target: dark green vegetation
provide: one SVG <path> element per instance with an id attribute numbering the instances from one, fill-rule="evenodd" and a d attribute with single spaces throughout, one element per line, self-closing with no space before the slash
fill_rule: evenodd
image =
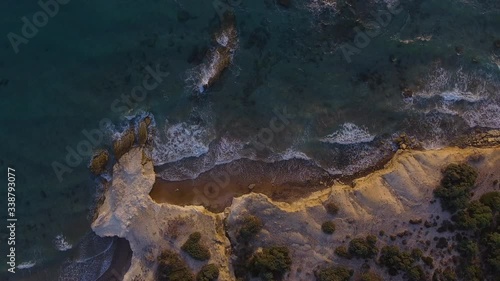
<path id="1" fill-rule="evenodd" d="M 210 251 L 204 245 L 200 244 L 201 237 L 201 233 L 197 232 L 193 232 L 189 237 L 187 241 L 182 245 L 181 249 L 191 256 L 193 258 L 197 260 L 204 261 L 210 259 L 211 255 L 210 256 Z"/>
<path id="2" fill-rule="evenodd" d="M 200 270 L 196 276 L 196 281 L 214 281 L 218 279 L 219 275 L 219 271 L 218 267 L 214 264 L 205 264 Z"/>
<path id="3" fill-rule="evenodd" d="M 251 215 L 247 216 L 243 220 L 242 226 L 239 231 L 239 237 L 244 240 L 248 240 L 255 236 L 255 235 L 259 233 L 263 226 L 262 221 L 258 217 Z"/>
<path id="4" fill-rule="evenodd" d="M 274 246 L 272 247 L 264 248 L 261 252 L 255 253 L 251 259 L 249 265 L 249 269 L 252 275 L 260 277 L 262 280 L 266 281 L 281 280 L 284 274 L 289 271 L 292 263 L 289 252 L 288 248 L 279 246 Z"/>
<path id="5" fill-rule="evenodd" d="M 327 221 L 323 223 L 321 227 L 322 231 L 327 234 L 333 234 L 336 228 L 336 226 L 334 222 L 330 221 Z"/>
<path id="6" fill-rule="evenodd" d="M 194 281 L 194 276 L 186 264 L 179 255 L 180 254 L 167 250 L 163 252 L 158 258 L 157 281 Z"/>
<path id="7" fill-rule="evenodd" d="M 358 258 L 371 258 L 375 257 L 378 253 L 378 249 L 376 246 L 377 238 L 373 235 L 369 235 L 365 238 L 357 238 L 353 239 L 350 241 L 348 251 L 351 256 Z"/>
<path id="8" fill-rule="evenodd" d="M 470 166 L 466 164 L 451 164 L 444 170 L 441 185 L 435 191 L 435 196 L 439 198 L 443 209 L 453 214 L 452 220 L 456 224 L 447 229 L 453 232 L 456 228 L 466 231 L 455 236 L 457 241 L 455 249 L 461 254 L 457 259 L 459 265 L 454 269 L 448 268 L 444 270 L 438 269 L 434 272 L 433 280 L 468 280 L 472 281 L 491 280 L 500 273 L 500 229 L 499 225 L 500 219 L 499 213 L 500 209 L 500 192 L 489 192 L 482 195 L 479 200 L 471 201 L 471 193 L 477 178 L 478 173 Z"/>
<path id="9" fill-rule="evenodd" d="M 331 202 L 332 203 L 327 203 L 325 206 L 325 208 L 327 212 L 328 213 L 332 215 L 334 215 L 338 214 L 339 208 L 335 203 Z"/>
<path id="10" fill-rule="evenodd" d="M 341 257 L 349 259 L 353 258 L 352 257 L 352 256 L 349 252 L 347 248 L 344 246 L 338 246 L 335 250 L 335 254 L 336 254 Z"/>
<path id="11" fill-rule="evenodd" d="M 359 281 L 383 281 L 382 277 L 375 273 L 371 272 L 366 272 L 361 275 Z"/>
<path id="12" fill-rule="evenodd" d="M 315 276 L 317 281 L 349 281 L 354 272 L 354 271 L 346 267 L 340 266 L 328 266 L 330 267 L 322 268 L 320 269 L 315 272 Z"/>
<path id="13" fill-rule="evenodd" d="M 441 186 L 434 191 L 435 196 L 439 198 L 443 209 L 452 212 L 465 207 L 470 198 L 470 193 L 476 181 L 478 174 L 472 167 L 466 164 L 449 164 L 443 173 L 443 177 L 441 181 Z"/>
<path id="14" fill-rule="evenodd" d="M 401 271 L 406 273 L 409 280 L 421 280 L 425 279 L 425 273 L 422 267 L 414 264 L 422 257 L 421 251 L 417 249 L 412 250 L 412 252 L 402 252 L 398 247 L 394 246 L 385 246 L 381 249 L 381 253 L 379 259 L 379 263 L 383 266 L 387 268 L 390 275 L 397 275 Z"/>

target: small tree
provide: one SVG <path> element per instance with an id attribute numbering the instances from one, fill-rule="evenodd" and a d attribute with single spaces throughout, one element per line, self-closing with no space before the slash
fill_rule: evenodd
<path id="1" fill-rule="evenodd" d="M 474 168 L 466 164 L 450 164 L 443 173 L 443 177 L 441 181 L 441 186 L 434 190 L 435 196 L 439 198 L 443 209 L 452 212 L 454 212 L 465 207 L 470 198 L 470 192 L 474 185 L 478 175 Z"/>
<path id="2" fill-rule="evenodd" d="M 317 281 L 349 281 L 354 272 L 354 271 L 346 267 L 340 266 L 332 266 L 320 269 L 315 272 L 315 276 Z"/>
<path id="3" fill-rule="evenodd" d="M 348 250 L 351 255 L 358 258 L 372 258 L 377 255 L 378 251 L 378 249 L 375 244 L 377 240 L 376 236 L 372 235 L 368 235 L 365 239 L 361 238 L 356 238 L 351 240 L 349 244 L 349 248 Z"/>
<path id="4" fill-rule="evenodd" d="M 289 251 L 287 247 L 274 246 L 272 247 L 264 248 L 262 252 L 256 253 L 250 261 L 250 271 L 255 275 L 261 278 L 266 281 L 276 280 L 280 280 L 286 272 L 290 270 L 292 262 L 290 256 Z"/>
<path id="5" fill-rule="evenodd" d="M 194 276 L 186 264 L 177 253 L 167 250 L 162 252 L 158 258 L 157 279 L 159 281 L 194 281 Z"/>
<path id="6" fill-rule="evenodd" d="M 193 258 L 197 260 L 204 261 L 210 259 L 211 255 L 209 250 L 205 246 L 200 244 L 201 237 L 201 233 L 199 232 L 193 232 L 189 237 L 187 241 L 182 245 L 181 249 L 184 251 Z"/>
<path id="7" fill-rule="evenodd" d="M 196 276 L 196 281 L 214 281 L 218 279 L 219 275 L 219 271 L 218 267 L 214 264 L 207 264 L 202 267 Z"/>

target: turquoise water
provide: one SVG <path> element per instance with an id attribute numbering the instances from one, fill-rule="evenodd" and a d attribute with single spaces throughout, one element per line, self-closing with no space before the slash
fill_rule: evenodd
<path id="1" fill-rule="evenodd" d="M 368 167 L 395 149 L 388 141 L 396 134 L 406 132 L 422 141 L 427 148 L 439 147 L 473 128 L 500 128 L 500 49 L 494 45 L 500 38 L 500 5 L 498 1 L 402 1 L 402 8 L 374 38 L 348 61 L 341 51 L 346 45 L 356 46 L 356 28 L 364 29 L 373 25 L 373 11 L 387 11 L 386 4 L 352 0 L 352 9 L 340 4 L 331 6 L 332 1 L 293 1 L 290 8 L 281 7 L 273 1 L 245 1 L 234 7 L 239 41 L 231 66 L 214 86 L 201 95 L 194 90 L 199 65 L 204 63 L 202 50 L 214 46 L 212 35 L 220 26 L 219 17 L 211 1 L 70 1 L 32 38 L 15 53 L 7 38 L 8 32 L 21 33 L 23 15 L 30 18 L 41 9 L 35 1 L 7 1 L 1 2 L 2 23 L 0 33 L 5 36 L 0 54 L 0 133 L 3 144 L 0 148 L 2 172 L 9 166 L 16 168 L 17 187 L 17 263 L 36 263 L 8 278 L 15 281 L 31 275 L 36 280 L 55 280 L 71 271 L 81 275 L 80 280 L 94 280 L 98 269 L 88 269 L 86 259 L 105 251 L 110 242 L 98 240 L 91 235 L 89 217 L 96 186 L 87 169 L 88 155 L 59 179 L 52 167 L 54 162 L 66 165 L 67 147 L 74 150 L 86 138 L 82 131 L 97 129 L 102 118 L 110 119 L 114 125 L 106 127 L 105 138 L 94 146 L 108 148 L 114 134 L 127 126 L 127 119 L 149 112 L 154 116 L 157 130 L 153 154 L 160 175 L 168 180 L 193 178 L 217 165 L 241 158 L 272 162 L 295 158 L 307 159 L 331 175 L 351 173 Z M 148 74 L 147 65 L 154 69 L 158 66 L 169 75 L 141 101 L 124 110 L 113 110 L 113 102 L 132 91 Z M 270 126 L 276 111 L 290 115 L 283 129 L 266 138 L 261 132 Z M 401 95 L 405 87 L 411 90 L 411 97 Z M 263 137 L 270 141 L 262 148 Z M 7 248 L 1 243 L 2 257 Z"/>

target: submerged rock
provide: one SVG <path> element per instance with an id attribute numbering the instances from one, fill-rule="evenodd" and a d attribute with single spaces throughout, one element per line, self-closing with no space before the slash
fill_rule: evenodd
<path id="1" fill-rule="evenodd" d="M 202 93 L 212 86 L 220 77 L 226 68 L 228 68 L 232 61 L 234 53 L 238 44 L 238 34 L 236 28 L 236 21 L 234 15 L 231 13 L 225 13 L 221 28 L 214 34 L 214 38 L 218 46 L 208 52 L 208 62 L 202 70 L 202 74 L 199 91 Z"/>
<path id="2" fill-rule="evenodd" d="M 116 159 L 119 159 L 126 153 L 131 149 L 135 141 L 135 134 L 133 129 L 128 129 L 120 138 L 114 141 L 113 146 L 113 151 Z"/>
<path id="3" fill-rule="evenodd" d="M 91 160 L 90 166 L 90 170 L 94 175 L 98 175 L 104 173 L 109 160 L 109 154 L 107 150 L 102 150 L 95 153 Z"/>

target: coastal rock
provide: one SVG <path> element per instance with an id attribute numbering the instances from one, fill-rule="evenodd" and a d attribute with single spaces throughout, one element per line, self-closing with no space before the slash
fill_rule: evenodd
<path id="1" fill-rule="evenodd" d="M 99 175 L 105 172 L 109 159 L 109 154 L 107 150 L 102 150 L 97 152 L 96 152 L 92 158 L 90 164 L 90 171 L 95 175 Z"/>
<path id="2" fill-rule="evenodd" d="M 220 271 L 220 280 L 236 280 L 233 276 L 227 253 L 230 246 L 223 228 L 223 215 L 210 213 L 200 206 L 191 206 L 183 207 L 165 204 L 156 204 L 149 195 L 155 180 L 155 174 L 151 160 L 143 160 L 143 148 L 135 147 L 121 157 L 113 169 L 113 179 L 110 187 L 105 191 L 103 204 L 99 207 L 98 216 L 92 224 L 92 228 L 97 235 L 104 237 L 111 237 L 116 236 L 127 239 L 133 252 L 130 268 L 124 277 L 124 281 L 137 280 L 155 280 L 156 259 L 162 251 L 167 249 L 178 252 L 182 245 L 192 233 L 197 231 L 203 233 L 203 243 L 210 249 L 211 257 L 208 262 L 216 264 Z M 198 272 L 203 264 L 190 258 L 186 253 L 181 252 L 181 256 L 187 263 L 193 272 Z"/>
<path id="3" fill-rule="evenodd" d="M 142 146 L 145 145 L 148 139 L 148 126 L 145 120 L 144 120 L 139 123 L 138 132 L 138 144 Z"/>
<path id="4" fill-rule="evenodd" d="M 125 133 L 116 140 L 114 141 L 113 146 L 113 151 L 116 159 L 120 159 L 123 155 L 131 149 L 135 141 L 135 134 L 133 129 L 128 129 Z"/>

